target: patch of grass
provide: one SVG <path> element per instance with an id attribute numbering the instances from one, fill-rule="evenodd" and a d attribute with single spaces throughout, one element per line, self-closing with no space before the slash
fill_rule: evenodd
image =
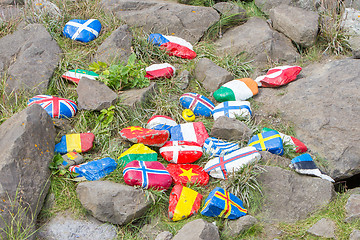
<path id="1" fill-rule="evenodd" d="M 246 10 L 246 15 L 247 13 L 248 18 L 253 17 L 258 17 L 262 18 L 267 19 L 268 17 L 265 13 L 261 11 L 259 7 L 255 4 L 255 1 L 246 2 L 238 0 L 237 2 L 236 0 L 236 4 L 240 6 L 241 7 Z"/>

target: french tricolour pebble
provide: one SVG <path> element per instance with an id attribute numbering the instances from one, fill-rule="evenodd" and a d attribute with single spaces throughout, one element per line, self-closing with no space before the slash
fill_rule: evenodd
<path id="1" fill-rule="evenodd" d="M 154 64 L 150 66 L 145 68 L 146 73 L 145 77 L 151 80 L 163 78 L 170 78 L 174 76 L 176 69 L 171 65 L 167 63 L 162 63 L 164 64 Z"/>
<path id="2" fill-rule="evenodd" d="M 134 143 L 142 143 L 149 146 L 154 146 L 159 147 L 163 146 L 168 139 L 169 137 L 169 132 L 165 130 L 146 129 L 139 126 L 133 126 L 122 129 L 120 132 L 121 137 L 130 141 Z"/>
<path id="3" fill-rule="evenodd" d="M 95 80 L 99 75 L 94 72 L 86 70 L 78 69 L 74 70 L 72 70 L 65 72 L 62 76 L 63 78 L 71 81 L 78 84 L 81 78 L 84 77 L 88 78 L 89 79 Z"/>
<path id="4" fill-rule="evenodd" d="M 249 78 L 245 78 L 241 79 L 237 79 L 226 83 L 213 93 L 213 95 L 216 101 L 220 102 L 231 101 L 241 101 L 246 100 L 250 98 L 258 93 L 258 87 L 257 83 L 253 80 Z"/>
<path id="5" fill-rule="evenodd" d="M 284 153 L 283 145 L 282 140 L 278 132 L 276 131 L 270 131 L 266 132 L 263 132 L 258 134 L 254 136 L 249 140 L 248 145 L 251 146 L 255 147 L 258 151 L 268 151 L 274 154 L 281 155 L 285 154 Z"/>
<path id="6" fill-rule="evenodd" d="M 227 101 L 222 103 L 221 103 L 216 106 L 213 111 L 213 116 L 214 120 L 218 119 L 219 117 L 224 116 L 231 118 L 236 118 L 236 116 L 243 117 L 251 117 L 252 115 L 251 107 L 250 106 L 250 102 L 246 101 Z"/>
<path id="7" fill-rule="evenodd" d="M 77 106 L 75 102 L 71 100 L 48 95 L 37 95 L 32 98 L 28 100 L 28 106 L 30 106 L 34 104 L 38 104 L 53 118 L 70 118 L 74 116 L 76 114 L 77 110 Z"/>
<path id="8" fill-rule="evenodd" d="M 195 93 L 190 92 L 182 95 L 181 94 L 180 101 L 181 106 L 186 109 L 191 109 L 196 116 L 201 116 L 210 117 L 215 106 L 209 99 L 202 95 Z"/>
<path id="9" fill-rule="evenodd" d="M 146 128 L 150 129 L 159 130 L 165 130 L 170 131 L 171 127 L 178 125 L 175 120 L 170 117 L 163 115 L 154 115 L 148 120 Z"/>
<path id="10" fill-rule="evenodd" d="M 202 147 L 205 141 L 209 136 L 207 131 L 203 123 L 201 122 L 191 122 L 189 123 L 179 124 L 179 125 L 172 127 L 170 133 L 171 137 L 170 141 L 191 141 L 196 142 Z"/>
<path id="11" fill-rule="evenodd" d="M 77 134 L 69 134 L 62 136 L 60 141 L 59 143 L 55 145 L 55 152 L 57 153 L 64 154 L 70 152 L 79 152 L 79 153 L 83 152 L 87 152 L 91 150 L 92 149 L 95 136 L 93 133 L 81 133 Z"/>
<path id="12" fill-rule="evenodd" d="M 282 66 L 278 67 L 269 69 L 266 75 L 258 77 L 255 81 L 260 82 L 261 87 L 277 87 L 285 85 L 292 81 L 296 79 L 297 75 L 299 74 L 302 69 L 300 66 Z"/>
<path id="13" fill-rule="evenodd" d="M 239 145 L 237 143 L 233 143 L 221 140 L 213 137 L 210 137 L 206 139 L 203 147 L 203 152 L 210 156 L 211 157 L 216 157 L 223 156 L 236 150 L 240 149 Z"/>
<path id="14" fill-rule="evenodd" d="M 101 179 L 115 170 L 117 166 L 117 164 L 115 160 L 108 157 L 102 159 L 84 163 L 80 165 L 77 165 L 69 167 L 69 172 L 74 172 L 80 174 L 76 177 L 84 177 L 87 179 L 85 180 L 93 181 Z"/>
<path id="15" fill-rule="evenodd" d="M 307 151 L 307 149 L 306 145 L 296 138 L 292 136 L 291 136 L 278 132 L 283 141 L 283 144 L 288 144 L 292 146 L 293 146 L 294 150 L 298 153 L 302 153 Z M 262 132 L 271 131 L 275 131 L 272 129 L 268 128 L 264 128 L 263 127 Z"/>
<path id="16" fill-rule="evenodd" d="M 93 40 L 98 37 L 102 27 L 100 21 L 95 19 L 84 20 L 78 19 L 73 19 L 66 23 L 64 28 L 63 31 L 63 35 L 68 38 L 79 41 L 84 42 L 89 42 Z"/>
<path id="17" fill-rule="evenodd" d="M 205 172 L 203 168 L 197 165 L 191 164 L 173 164 L 171 163 L 167 165 L 167 169 L 170 174 L 172 177 L 175 184 L 178 184 L 186 186 L 188 184 L 193 185 L 195 184 L 203 186 L 207 185 L 209 181 L 209 176 L 207 172 Z"/>
<path id="18" fill-rule="evenodd" d="M 159 151 L 162 157 L 166 160 L 173 163 L 192 163 L 196 161 L 202 156 L 203 152 L 202 153 L 202 148 L 197 142 L 187 141 L 167 141 L 164 146 L 159 149 Z"/>

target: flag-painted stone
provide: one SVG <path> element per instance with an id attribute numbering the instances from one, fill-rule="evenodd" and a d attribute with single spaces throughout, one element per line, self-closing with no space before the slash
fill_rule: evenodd
<path id="1" fill-rule="evenodd" d="M 264 78 L 256 79 L 261 82 L 261 86 L 264 87 L 277 87 L 285 85 L 292 81 L 296 79 L 297 75 L 299 74 L 302 69 L 300 66 L 279 66 L 281 67 L 276 67 L 268 70 L 267 74 L 262 77 Z"/>
<path id="2" fill-rule="evenodd" d="M 195 119 L 195 114 L 189 109 L 184 109 L 182 113 L 182 116 L 185 121 L 189 122 L 193 122 Z"/>
<path id="3" fill-rule="evenodd" d="M 247 215 L 247 210 L 243 206 L 243 202 L 239 198 L 225 190 L 217 186 L 213 191 L 212 190 L 207 198 L 206 197 L 205 203 L 201 211 L 202 215 L 210 217 L 219 217 L 231 219 L 236 219 L 243 216 Z"/>
<path id="4" fill-rule="evenodd" d="M 164 146 L 159 149 L 159 151 L 162 157 L 169 162 L 176 163 L 192 163 L 198 160 L 202 155 L 202 148 L 197 142 L 187 141 L 169 141 L 164 144 Z"/>
<path id="5" fill-rule="evenodd" d="M 69 153 L 62 155 L 63 161 L 61 165 L 59 165 L 59 168 L 63 168 L 64 169 L 74 165 L 78 165 L 82 163 L 83 163 L 84 159 L 79 153 L 75 152 L 69 152 Z"/>
<path id="6" fill-rule="evenodd" d="M 170 194 L 169 203 L 169 207 L 168 211 L 169 219 L 173 221 L 177 221 L 182 220 L 187 218 L 195 213 L 197 213 L 200 208 L 202 197 L 202 195 L 195 191 L 189 188 L 185 187 L 181 185 L 175 185 L 172 190 Z"/>
<path id="7" fill-rule="evenodd" d="M 276 131 L 269 131 L 267 132 L 263 132 L 258 134 L 254 136 L 249 140 L 248 145 L 251 146 L 255 147 L 258 151 L 268 151 L 274 154 L 275 154 L 282 156 L 284 152 L 282 140 L 278 132 Z"/>
<path id="8" fill-rule="evenodd" d="M 139 144 L 135 144 L 127 150 L 121 154 L 117 161 L 120 166 L 120 167 L 124 167 L 126 165 L 130 162 L 135 160 L 142 161 L 157 161 L 157 153 L 148 147 L 141 143 L 137 143 Z"/>
<path id="9" fill-rule="evenodd" d="M 162 115 L 154 115 L 148 120 L 146 128 L 150 129 L 159 130 L 165 130 L 170 131 L 171 127 L 178 125 L 175 120 L 170 117 Z"/>
<path id="10" fill-rule="evenodd" d="M 84 20 L 78 19 L 73 19 L 66 23 L 64 28 L 63 31 L 63 35 L 68 38 L 79 41 L 84 42 L 89 42 L 93 40 L 98 37 L 102 27 L 100 21 L 95 19 Z"/>
<path id="11" fill-rule="evenodd" d="M 150 66 L 145 68 L 146 73 L 145 77 L 151 80 L 162 78 L 172 78 L 175 73 L 175 67 L 167 63 L 162 63 L 164 64 L 156 64 L 150 65 Z"/>
<path id="12" fill-rule="evenodd" d="M 95 80 L 99 75 L 94 72 L 86 70 L 78 69 L 74 70 L 72 70 L 65 72 L 62 76 L 63 78 L 71 81 L 78 84 L 81 78 L 84 77 L 88 78 L 89 79 Z"/>
<path id="13" fill-rule="evenodd" d="M 122 129 L 120 132 L 121 137 L 130 141 L 134 143 L 142 143 L 146 145 L 159 147 L 163 146 L 168 139 L 169 137 L 169 132 L 165 130 L 161 130 L 147 129 L 137 126 L 133 126 Z"/>
<path id="14" fill-rule="evenodd" d="M 203 147 L 203 152 L 210 156 L 211 157 L 216 157 L 223 156 L 236 150 L 240 149 L 239 145 L 237 143 L 233 143 L 221 140 L 218 139 L 213 137 L 210 137 L 206 139 Z"/>
<path id="15" fill-rule="evenodd" d="M 136 161 L 136 160 L 127 164 L 124 169 L 123 172 L 124 179 L 126 184 L 133 186 L 140 186 L 145 189 L 152 188 L 159 190 L 166 190 L 172 185 L 172 180 L 171 176 L 164 166 L 164 165 L 159 162 L 155 161 L 150 162 Z"/>
<path id="16" fill-rule="evenodd" d="M 250 105 L 250 102 L 246 101 L 228 101 L 221 103 L 216 106 L 213 111 L 213 116 L 214 120 L 218 119 L 219 117 L 224 116 L 231 118 L 236 118 L 236 116 L 247 117 L 251 117 L 252 113 Z"/>
<path id="17" fill-rule="evenodd" d="M 197 116 L 201 116 L 210 117 L 215 106 L 209 99 L 202 95 L 189 92 L 191 93 L 186 93 L 180 96 L 180 103 L 182 106 L 184 108 L 192 110 L 195 115 Z"/>
<path id="18" fill-rule="evenodd" d="M 197 184 L 203 186 L 207 185 L 209 181 L 209 176 L 207 172 L 205 172 L 203 168 L 197 165 L 191 164 L 174 164 L 170 163 L 169 165 L 168 163 L 167 169 L 176 185 L 177 184 L 178 184 L 186 186 L 188 183 L 191 185 Z"/>
<path id="19" fill-rule="evenodd" d="M 302 153 L 307 151 L 307 149 L 306 145 L 296 138 L 282 133 L 278 132 L 283 142 L 283 144 L 288 144 L 292 146 L 293 146 L 294 150 L 298 153 Z M 275 130 L 268 128 L 264 128 L 263 127 L 262 132 L 272 131 L 276 131 Z"/>
<path id="20" fill-rule="evenodd" d="M 94 181 L 104 177 L 112 172 L 117 168 L 117 164 L 115 160 L 111 158 L 107 157 L 102 159 L 84 163 L 80 165 L 77 165 L 69 167 L 69 172 L 74 172 L 80 174 L 76 177 L 84 177 L 87 179 L 85 180 Z"/>
<path id="21" fill-rule="evenodd" d="M 332 178 L 327 175 L 323 174 L 317 167 L 311 156 L 307 153 L 306 153 L 292 159 L 291 161 L 290 168 L 294 169 L 297 172 L 301 174 L 311 175 L 319 177 L 325 180 L 327 180 L 331 182 L 335 182 Z"/>
<path id="22" fill-rule="evenodd" d="M 93 144 L 95 137 L 93 133 L 81 133 L 79 134 L 69 134 L 62 136 L 60 141 L 59 143 L 55 145 L 55 152 L 57 153 L 64 154 L 70 152 L 79 152 L 79 153 L 83 152 L 87 152 L 91 150 L 93 146 Z"/>
<path id="23" fill-rule="evenodd" d="M 196 142 L 202 147 L 205 141 L 209 136 L 207 131 L 203 123 L 201 122 L 192 122 L 190 123 L 180 124 L 176 126 L 172 127 L 170 132 L 171 137 L 170 141 L 191 141 Z"/>
<path id="24" fill-rule="evenodd" d="M 241 101 L 246 100 L 250 98 L 258 93 L 258 87 L 257 83 L 253 80 L 249 78 L 245 78 L 241 79 L 237 79 L 226 83 L 213 93 L 213 95 L 216 101 L 220 102 L 231 101 Z"/>
<path id="25" fill-rule="evenodd" d="M 226 179 L 228 178 L 228 175 L 240 169 L 245 165 L 256 161 L 261 159 L 260 153 L 253 147 L 244 147 L 220 157 L 217 157 L 209 160 L 205 165 L 204 170 L 211 176 L 215 178 Z"/>
<path id="26" fill-rule="evenodd" d="M 157 33 L 153 34 L 149 34 L 148 42 L 160 47 L 160 49 L 165 50 L 169 56 L 175 56 L 186 59 L 192 59 L 196 57 L 196 54 L 191 44 L 185 40 L 181 38 L 173 36 L 168 36 Z"/>
<path id="27" fill-rule="evenodd" d="M 71 100 L 48 95 L 37 95 L 32 98 L 28 100 L 28 106 L 30 106 L 34 104 L 38 104 L 53 118 L 70 118 L 74 116 L 76 114 L 77 110 L 77 106 L 75 102 Z"/>

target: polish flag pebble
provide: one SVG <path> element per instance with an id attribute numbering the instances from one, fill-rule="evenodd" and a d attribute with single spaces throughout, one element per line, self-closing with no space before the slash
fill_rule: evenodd
<path id="1" fill-rule="evenodd" d="M 202 148 L 199 144 L 195 142 L 185 141 L 167 141 L 164 146 L 159 149 L 159 151 L 163 158 L 168 161 L 174 163 L 192 163 L 196 161 L 202 156 L 203 152 L 202 153 Z"/>
<path id="2" fill-rule="evenodd" d="M 167 63 L 162 63 L 164 64 L 154 64 L 150 66 L 145 69 L 146 73 L 145 77 L 151 80 L 162 78 L 171 78 L 175 74 L 176 68 L 171 65 Z"/>
<path id="3" fill-rule="evenodd" d="M 288 144 L 292 146 L 293 146 L 294 150 L 298 153 L 302 153 L 307 151 L 307 149 L 306 145 L 296 138 L 282 133 L 278 132 L 280 136 L 283 141 L 283 144 Z M 263 127 L 262 132 L 273 131 L 275 130 L 268 128 L 264 128 Z"/>
<path id="4" fill-rule="evenodd" d="M 247 117 L 251 117 L 252 115 L 251 107 L 250 106 L 250 102 L 246 101 L 227 101 L 222 103 L 221 103 L 216 106 L 213 111 L 213 116 L 214 120 L 218 119 L 219 117 L 224 116 L 231 118 L 236 118 L 236 116 Z"/>
<path id="5" fill-rule="evenodd" d="M 278 67 L 270 69 L 269 69 L 267 73 L 263 78 L 261 77 L 256 80 L 261 82 L 261 86 L 264 87 L 277 87 L 285 85 L 292 81 L 296 79 L 297 75 L 299 74 L 302 69 L 300 66 L 280 66 L 282 67 Z"/>
<path id="6" fill-rule="evenodd" d="M 183 108 L 192 110 L 195 115 L 197 116 L 201 116 L 210 117 L 212 114 L 213 110 L 215 106 L 209 99 L 202 95 L 195 93 L 190 92 L 181 95 L 179 100 Z"/>
<path id="7" fill-rule="evenodd" d="M 178 125 L 175 120 L 170 117 L 163 115 L 154 115 L 148 120 L 146 128 L 150 129 L 159 130 L 165 130 L 170 131 L 171 127 Z"/>
<path id="8" fill-rule="evenodd" d="M 226 83 L 213 93 L 213 95 L 216 101 L 220 102 L 229 101 L 239 101 L 246 100 L 252 97 L 258 93 L 258 87 L 257 83 L 253 80 L 249 78 L 245 78 L 241 79 L 237 79 Z"/>
<path id="9" fill-rule="evenodd" d="M 89 42 L 97 38 L 100 32 L 102 27 L 100 21 L 95 19 L 84 20 L 78 19 L 73 19 L 66 23 L 63 30 L 63 35 L 68 38 L 79 41 L 84 42 Z"/>
<path id="10" fill-rule="evenodd" d="M 48 95 L 37 95 L 30 99 L 29 98 L 27 105 L 30 106 L 34 104 L 38 104 L 53 118 L 69 118 L 74 117 L 77 111 L 77 106 L 75 102 L 71 100 Z"/>
<path id="11" fill-rule="evenodd" d="M 89 79 L 95 80 L 99 75 L 94 72 L 86 70 L 78 69 L 74 70 L 72 70 L 65 72 L 62 76 L 63 78 L 78 84 L 81 78 L 84 77 L 88 78 Z"/>
<path id="12" fill-rule="evenodd" d="M 191 141 L 196 142 L 202 147 L 205 141 L 209 136 L 207 131 L 203 123 L 201 122 L 192 122 L 190 123 L 180 124 L 176 126 L 172 127 L 170 133 L 171 137 L 170 141 Z"/>

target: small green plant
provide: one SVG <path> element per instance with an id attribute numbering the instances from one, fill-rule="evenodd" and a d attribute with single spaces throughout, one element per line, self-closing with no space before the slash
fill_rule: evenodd
<path id="1" fill-rule="evenodd" d="M 111 106 L 107 109 L 103 109 L 100 111 L 101 113 L 96 120 L 96 126 L 101 126 L 101 130 L 102 129 L 108 128 L 111 123 L 112 123 L 114 119 L 114 116 L 115 112 L 114 113 L 115 106 Z"/>
<path id="2" fill-rule="evenodd" d="M 96 62 L 92 62 L 89 66 L 89 70 L 99 74 L 100 73 L 101 73 L 107 69 L 108 67 L 109 66 L 105 63 L 100 61 Z"/>
<path id="3" fill-rule="evenodd" d="M 64 168 L 62 168 L 60 167 L 64 160 L 60 154 L 55 154 L 57 155 L 54 155 L 53 159 L 49 166 L 50 170 L 51 170 L 53 175 L 57 175 L 58 174 L 68 178 L 70 178 L 78 176 L 78 174 L 70 171 Z"/>

